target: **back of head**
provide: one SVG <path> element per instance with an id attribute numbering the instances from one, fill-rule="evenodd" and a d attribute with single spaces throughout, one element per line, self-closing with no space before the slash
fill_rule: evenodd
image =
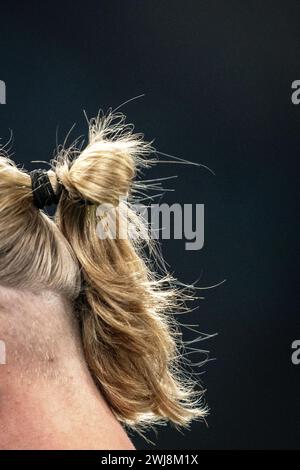
<path id="1" fill-rule="evenodd" d="M 124 122 L 124 116 L 108 114 L 91 121 L 88 146 L 81 151 L 74 149 L 62 149 L 48 174 L 53 191 L 59 199 L 54 221 L 36 206 L 30 174 L 18 169 L 4 154 L 0 160 L 0 286 L 16 291 L 51 292 L 70 304 L 80 330 L 86 362 L 96 384 L 119 420 L 131 426 L 145 425 L 167 420 L 179 425 L 185 425 L 194 419 L 205 415 L 205 410 L 200 406 L 192 383 L 181 369 L 178 345 L 180 336 L 172 313 L 181 303 L 180 293 L 168 275 L 160 277 L 149 268 L 149 264 L 142 252 L 142 244 L 139 237 L 124 236 L 128 223 L 136 228 L 136 233 L 143 231 L 143 223 L 130 204 L 135 187 L 134 179 L 141 167 L 148 165 L 152 148 Z"/>

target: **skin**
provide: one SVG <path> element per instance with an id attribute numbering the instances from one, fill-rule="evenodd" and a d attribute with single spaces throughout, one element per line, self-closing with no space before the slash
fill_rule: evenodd
<path id="1" fill-rule="evenodd" d="M 0 450 L 14 449 L 59 450 L 130 450 L 134 448 L 123 428 L 115 417 L 94 383 L 85 362 L 77 325 L 72 314 L 60 298 L 48 296 L 45 301 L 43 297 L 25 293 L 13 293 L 14 298 L 12 302 L 10 290 L 5 296 L 0 288 L 0 338 L 6 344 L 6 364 L 0 365 Z"/>

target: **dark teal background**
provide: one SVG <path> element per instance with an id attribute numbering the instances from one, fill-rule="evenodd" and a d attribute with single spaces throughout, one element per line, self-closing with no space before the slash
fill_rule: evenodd
<path id="1" fill-rule="evenodd" d="M 211 412 L 206 425 L 196 424 L 183 434 L 167 426 L 149 435 L 159 449 L 185 449 L 298 448 L 300 440 L 300 367 L 291 364 L 291 343 L 300 337 L 299 304 L 299 177 L 300 107 L 291 103 L 291 83 L 300 78 L 300 2 L 264 1 L 195 1 L 115 1 L 86 2 L 2 2 L 0 8 L 0 77 L 7 85 L 7 104 L 0 106 L 0 134 L 4 143 L 9 137 L 9 129 L 13 130 L 14 159 L 30 168 L 30 160 L 50 160 L 56 145 L 56 128 L 60 144 L 75 121 L 74 138 L 87 132 L 83 109 L 92 117 L 101 108 L 116 107 L 129 98 L 145 92 L 145 97 L 130 103 L 122 108 L 132 122 L 162 151 L 207 165 L 215 171 L 216 177 L 203 169 L 181 165 L 159 165 L 149 173 L 149 178 L 178 174 L 178 179 L 164 183 L 176 191 L 167 193 L 164 202 L 205 203 L 205 247 L 199 252 L 184 251 L 184 240 L 163 241 L 163 252 L 173 271 L 183 281 L 189 283 L 199 278 L 199 286 L 208 286 L 227 279 L 219 288 L 202 291 L 206 299 L 198 302 L 199 310 L 179 320 L 198 325 L 206 333 L 220 333 L 215 337 L 201 344 L 216 360 L 201 369 Z M 154 448 L 136 435 L 134 441 L 139 449 Z M 184 338 L 190 339 L 194 336 L 187 330 Z M 194 361 L 202 360 L 197 354 Z"/>

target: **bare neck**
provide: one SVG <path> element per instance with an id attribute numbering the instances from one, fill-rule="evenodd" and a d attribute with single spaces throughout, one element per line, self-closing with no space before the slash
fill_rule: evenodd
<path id="1" fill-rule="evenodd" d="M 125 450 L 134 449 L 132 444 L 96 387 L 84 363 L 79 361 L 75 361 L 64 369 L 64 377 L 43 378 L 32 380 L 16 368 L 5 365 L 0 365 L 0 449 L 60 449 L 90 449 Z"/>
<path id="2" fill-rule="evenodd" d="M 0 335 L 1 345 L 5 344 L 5 361 L 0 359 L 0 449 L 133 449 L 132 445 L 126 434 L 93 382 L 84 357 L 79 326 L 70 304 L 61 297 L 49 291 L 45 291 L 40 294 L 0 287 Z"/>

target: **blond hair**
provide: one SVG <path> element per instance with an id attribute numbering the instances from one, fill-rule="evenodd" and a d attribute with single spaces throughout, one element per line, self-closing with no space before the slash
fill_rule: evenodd
<path id="1" fill-rule="evenodd" d="M 144 141 L 142 135 L 133 133 L 133 128 L 125 123 L 123 115 L 108 113 L 90 121 L 88 145 L 82 151 L 75 148 L 61 149 L 48 174 L 55 193 L 60 187 L 61 193 L 54 220 L 33 205 L 32 181 L 29 173 L 20 169 L 4 154 L 0 158 L 0 285 L 32 290 L 49 289 L 69 300 L 79 318 L 86 361 L 96 384 L 119 420 L 133 427 L 169 420 L 177 425 L 187 425 L 192 419 L 204 417 L 206 410 L 202 405 L 200 390 L 196 394 L 194 384 L 181 366 L 181 336 L 172 312 L 183 307 L 182 295 L 168 274 L 159 277 L 152 269 L 143 252 L 144 237 L 108 237 L 100 239 L 97 233 L 98 216 L 97 207 L 102 204 L 109 204 L 116 208 L 118 231 L 125 222 L 124 213 L 139 232 L 143 231 L 143 222 L 129 204 L 137 187 L 134 179 L 139 169 L 151 162 L 150 156 L 153 150 L 150 144 Z M 126 206 L 126 212 L 120 210 Z"/>

